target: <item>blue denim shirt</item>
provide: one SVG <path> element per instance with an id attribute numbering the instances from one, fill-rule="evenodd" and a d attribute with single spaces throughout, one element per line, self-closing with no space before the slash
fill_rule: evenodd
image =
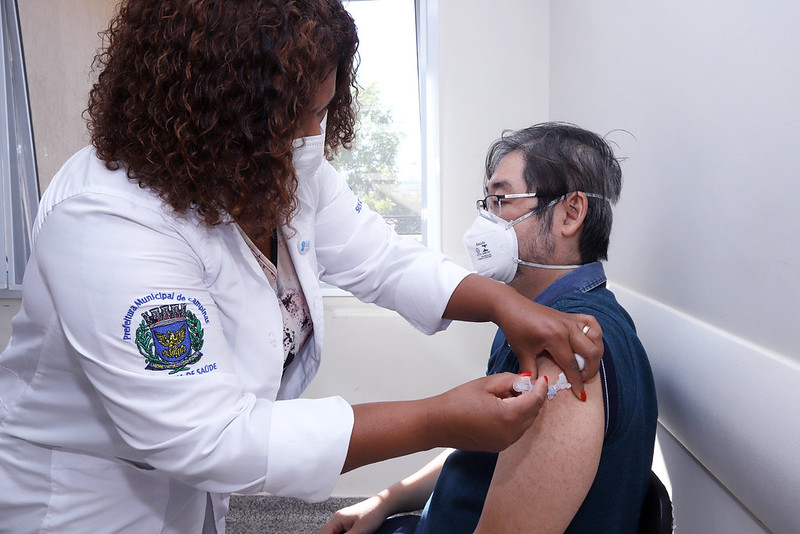
<path id="1" fill-rule="evenodd" d="M 645 351 L 637 337 L 633 321 L 606 287 L 606 279 L 602 264 L 590 263 L 566 274 L 553 283 L 536 298 L 537 302 L 565 312 L 590 314 L 596 318 L 603 330 L 605 351 L 601 364 L 601 377 L 605 407 L 606 431 L 597 474 L 588 494 L 566 532 L 628 533 L 636 531 L 641 504 L 646 490 L 651 466 L 657 416 L 656 397 L 652 374 Z M 498 454 L 463 451 L 455 451 L 445 463 L 435 489 L 425 508 L 416 533 L 471 533 L 476 528 L 497 460 Z M 488 374 L 519 371 L 519 365 L 502 332 L 497 331 L 488 365 Z"/>
<path id="2" fill-rule="evenodd" d="M 534 300 L 538 303 L 543 305 L 550 306 L 556 299 L 562 295 L 573 292 L 588 292 L 596 288 L 606 284 L 606 277 L 603 266 L 600 262 L 594 262 L 582 266 L 562 276 L 555 281 L 537 296 Z"/>

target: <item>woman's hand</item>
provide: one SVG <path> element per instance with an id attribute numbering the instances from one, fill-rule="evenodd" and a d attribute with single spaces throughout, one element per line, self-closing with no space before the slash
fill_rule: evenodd
<path id="1" fill-rule="evenodd" d="M 446 442 L 440 445 L 466 450 L 500 452 L 518 440 L 531 425 L 538 415 L 547 394 L 547 385 L 543 377 L 536 381 L 532 390 L 522 395 L 517 395 L 512 392 L 512 386 L 518 376 L 512 373 L 500 373 L 472 381 L 450 390 L 434 398 L 432 417 L 436 425 L 446 432 Z"/>
<path id="2" fill-rule="evenodd" d="M 530 392 L 515 397 L 512 391 L 512 386 L 518 375 L 503 373 L 474 380 L 439 395 L 421 400 L 362 404 L 353 406 L 354 421 L 349 448 L 342 473 L 363 465 L 436 447 L 451 447 L 471 450 L 500 452 L 521 437 L 534 421 L 546 397 L 547 386 L 543 378 L 538 379 Z"/>
<path id="3" fill-rule="evenodd" d="M 453 294 L 442 317 L 450 319 L 469 321 L 491 321 L 499 326 L 519 361 L 521 371 L 528 371 L 537 376 L 536 360 L 537 356 L 550 356 L 564 372 L 576 397 L 582 398 L 584 381 L 596 376 L 603 353 L 602 330 L 594 317 L 588 315 L 568 314 L 537 304 L 507 285 L 472 273 L 463 279 Z M 585 361 L 584 369 L 580 371 L 574 354 L 582 356 Z"/>
<path id="4" fill-rule="evenodd" d="M 320 528 L 318 534 L 340 534 L 344 533 L 359 534 L 369 534 L 377 530 L 390 514 L 384 510 L 383 504 L 384 500 L 377 495 L 345 508 L 338 510 L 330 520 Z"/>
<path id="5" fill-rule="evenodd" d="M 602 330 L 594 317 L 587 315 L 565 313 L 537 304 L 512 290 L 514 294 L 507 296 L 506 305 L 499 307 L 495 321 L 504 333 L 508 343 L 519 360 L 521 371 L 531 371 L 537 377 L 536 357 L 549 355 L 564 372 L 575 396 L 583 400 L 583 382 L 593 377 L 597 374 L 603 353 Z M 580 370 L 574 354 L 584 357 L 584 369 Z"/>

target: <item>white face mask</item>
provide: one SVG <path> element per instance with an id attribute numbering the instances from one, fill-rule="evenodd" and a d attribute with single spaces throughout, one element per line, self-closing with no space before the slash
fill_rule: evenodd
<path id="1" fill-rule="evenodd" d="M 518 254 L 518 246 L 517 237 L 512 225 L 486 211 L 481 211 L 463 237 L 464 244 L 471 261 L 473 269 L 479 274 L 507 284 L 513 279 L 516 272 L 517 265 L 514 260 Z"/>
<path id="2" fill-rule="evenodd" d="M 553 200 L 543 207 L 535 209 L 519 218 L 507 221 L 483 209 L 464 235 L 463 240 L 474 270 L 479 274 L 507 284 L 513 280 L 519 264 L 534 267 L 548 269 L 574 269 L 581 265 L 551 265 L 534 263 L 520 260 L 518 256 L 518 241 L 514 226 L 518 223 L 539 212 L 547 209 L 563 199 L 566 195 Z M 586 193 L 585 195 L 610 201 L 604 197 L 599 195 Z"/>
<path id="3" fill-rule="evenodd" d="M 325 134 L 327 119 L 327 112 L 320 125 L 322 132 L 318 135 L 305 137 L 294 139 L 292 147 L 292 155 L 293 165 L 298 178 L 311 178 L 321 165 L 325 157 Z"/>

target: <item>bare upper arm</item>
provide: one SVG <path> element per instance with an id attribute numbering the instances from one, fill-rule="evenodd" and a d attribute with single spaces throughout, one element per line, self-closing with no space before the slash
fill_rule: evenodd
<path id="1" fill-rule="evenodd" d="M 570 391 L 561 391 L 551 400 L 546 401 L 535 422 L 520 440 L 500 454 L 476 532 L 563 532 L 580 506 L 592 484 L 598 467 L 603 442 L 604 414 L 599 374 L 585 384 L 587 402 L 580 402 Z M 547 376 L 552 386 L 561 371 L 549 358 L 538 358 L 539 373 Z"/>

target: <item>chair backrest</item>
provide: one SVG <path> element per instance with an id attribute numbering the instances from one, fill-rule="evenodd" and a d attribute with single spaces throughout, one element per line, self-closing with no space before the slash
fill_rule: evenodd
<path id="1" fill-rule="evenodd" d="M 651 471 L 648 489 L 642 504 L 638 532 L 640 534 L 671 534 L 673 531 L 673 511 L 671 499 L 666 488 L 654 472 Z"/>

